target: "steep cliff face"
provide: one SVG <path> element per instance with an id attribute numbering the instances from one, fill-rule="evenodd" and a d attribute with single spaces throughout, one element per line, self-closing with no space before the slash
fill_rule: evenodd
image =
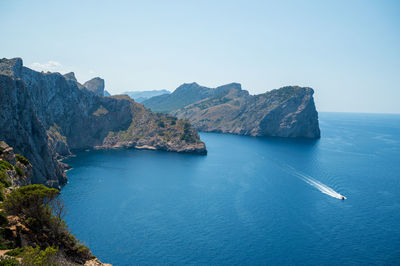
<path id="1" fill-rule="evenodd" d="M 0 138 L 13 146 L 18 153 L 25 154 L 33 164 L 39 166 L 34 169 L 34 181 L 40 183 L 45 183 L 50 186 L 54 183 L 64 184 L 66 181 L 62 166 L 56 160 L 53 152 L 48 145 L 46 130 L 40 120 L 39 120 L 29 93 L 23 81 L 9 76 L 0 75 Z"/>
<path id="2" fill-rule="evenodd" d="M 206 153 L 205 144 L 201 142 L 198 134 L 190 125 L 186 126 L 186 131 L 182 129 L 182 121 L 166 123 L 172 119 L 165 115 L 156 115 L 126 96 L 116 97 L 106 97 L 98 96 L 78 83 L 74 75 L 69 73 L 64 76 L 58 73 L 40 73 L 22 66 L 22 59 L 1 59 L 0 64 L 0 106 L 2 111 L 0 115 L 0 139 L 5 141 L 11 145 L 20 153 L 24 153 L 34 166 L 33 183 L 45 183 L 50 186 L 56 186 L 66 183 L 66 178 L 64 172 L 65 166 L 55 159 L 70 155 L 70 150 L 77 149 L 127 146 L 128 147 L 146 147 L 174 151 Z"/>
<path id="3" fill-rule="evenodd" d="M 262 136 L 320 138 L 320 133 L 318 118 L 318 114 L 316 110 L 313 98 L 314 91 L 310 88 L 304 88 L 296 86 L 285 87 L 262 94 L 252 96 L 246 91 L 241 89 L 240 84 L 232 83 L 215 89 L 211 89 L 210 96 L 170 113 L 177 117 L 187 119 L 200 131 L 230 133 L 243 135 Z"/>

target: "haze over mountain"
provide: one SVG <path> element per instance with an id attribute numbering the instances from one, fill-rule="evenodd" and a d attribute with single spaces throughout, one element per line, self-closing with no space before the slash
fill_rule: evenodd
<path id="1" fill-rule="evenodd" d="M 170 94 L 171 92 L 167 90 L 163 89 L 165 90 L 157 90 L 139 91 L 128 91 L 121 93 L 124 94 L 125 94 L 129 96 L 137 102 L 142 102 L 152 97 L 165 94 Z"/>

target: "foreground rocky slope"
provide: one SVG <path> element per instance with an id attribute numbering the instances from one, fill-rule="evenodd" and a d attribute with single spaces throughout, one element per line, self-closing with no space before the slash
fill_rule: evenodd
<path id="1" fill-rule="evenodd" d="M 57 160 L 71 154 L 71 150 L 75 149 L 124 147 L 156 149 L 181 152 L 206 153 L 205 144 L 201 142 L 197 131 L 186 121 L 181 121 L 167 115 L 154 114 L 126 96 L 119 96 L 105 97 L 99 96 L 77 82 L 73 74 L 69 73 L 64 76 L 58 73 L 41 73 L 22 66 L 22 59 L 0 59 L 0 139 L 12 145 L 17 152 L 24 154 L 31 162 L 34 167 L 32 183 L 41 183 L 55 187 L 66 183 L 65 166 Z M 103 82 L 96 80 L 91 88 L 96 92 L 96 84 L 104 89 Z"/>
<path id="2" fill-rule="evenodd" d="M 32 165 L 24 156 L 14 153 L 14 149 L 0 140 L 0 255 L 0 265 L 104 265 L 91 254 L 90 250 L 79 242 L 69 231 L 62 218 L 64 211 L 62 201 L 57 198 L 59 190 L 46 188 L 42 185 L 31 185 L 32 171 Z"/>
<path id="3" fill-rule="evenodd" d="M 208 132 L 217 132 L 256 136 L 261 136 L 319 138 L 320 132 L 317 113 L 313 98 L 314 91 L 310 88 L 291 86 L 281 88 L 257 95 L 249 95 L 248 91 L 242 89 L 240 84 L 236 83 L 229 84 L 212 89 L 200 86 L 196 83 L 182 85 L 170 95 L 165 95 L 152 98 L 142 103 L 153 110 L 168 112 L 181 119 L 188 119 L 198 130 Z"/>

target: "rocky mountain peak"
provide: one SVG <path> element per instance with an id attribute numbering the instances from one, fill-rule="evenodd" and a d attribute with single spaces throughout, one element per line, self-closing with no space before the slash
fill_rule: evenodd
<path id="1" fill-rule="evenodd" d="M 16 78 L 20 78 L 21 76 L 23 62 L 21 58 L 14 58 L 10 59 L 2 58 L 4 59 L 0 59 L 0 74 L 5 75 Z"/>
<path id="2" fill-rule="evenodd" d="M 99 96 L 104 96 L 104 88 L 105 86 L 104 79 L 103 79 L 99 77 L 96 77 L 84 83 L 83 86 L 94 93 Z"/>
<path id="3" fill-rule="evenodd" d="M 75 76 L 74 72 L 71 72 L 67 73 L 63 75 L 67 80 L 71 80 L 72 81 L 77 82 L 77 80 Z"/>

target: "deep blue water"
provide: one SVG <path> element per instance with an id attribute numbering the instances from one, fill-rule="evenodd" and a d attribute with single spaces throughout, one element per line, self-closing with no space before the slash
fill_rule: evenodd
<path id="1" fill-rule="evenodd" d="M 203 264 L 212 265 L 301 264 L 316 265 L 367 264 L 400 264 L 400 115 L 382 115 L 322 113 L 320 119 L 322 138 L 316 141 L 250 137 L 205 133 L 201 134 L 201 139 L 207 143 L 208 156 L 190 155 L 152 151 L 118 150 L 79 152 L 76 157 L 66 160 L 74 168 L 68 172 L 69 184 L 62 189 L 62 196 L 68 209 L 66 220 L 73 233 L 90 247 L 93 252 L 100 260 L 118 265 Z M 321 192 L 325 185 L 349 199 L 343 201 Z"/>

